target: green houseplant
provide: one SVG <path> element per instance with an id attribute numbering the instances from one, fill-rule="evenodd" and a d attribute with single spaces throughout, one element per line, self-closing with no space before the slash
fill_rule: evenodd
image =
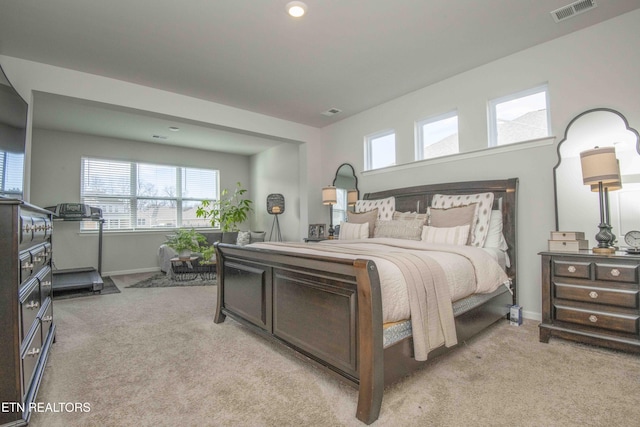
<path id="1" fill-rule="evenodd" d="M 169 237 L 164 243 L 173 249 L 178 253 L 179 258 L 189 258 L 192 252 L 199 252 L 201 245 L 206 245 L 207 241 L 204 235 L 201 234 L 193 229 L 178 229 L 175 234 Z"/>
<path id="2" fill-rule="evenodd" d="M 234 191 L 231 195 L 228 189 L 224 189 L 221 193 L 221 197 L 217 200 L 204 200 L 200 206 L 196 209 L 196 216 L 200 218 L 208 218 L 213 228 L 218 225 L 223 232 L 238 231 L 238 225 L 246 220 L 248 214 L 252 209 L 252 201 L 243 197 L 247 190 L 243 188 L 239 181 Z"/>

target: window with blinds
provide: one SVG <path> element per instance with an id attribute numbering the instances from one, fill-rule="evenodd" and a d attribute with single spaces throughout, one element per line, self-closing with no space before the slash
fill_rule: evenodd
<path id="1" fill-rule="evenodd" d="M 203 169 L 83 157 L 81 175 L 81 197 L 82 203 L 101 208 L 105 219 L 104 230 L 123 230 L 132 231 L 165 228 L 188 227 L 210 227 L 210 221 L 196 217 L 196 209 L 203 200 L 217 200 L 219 193 L 219 170 Z M 82 222 L 83 230 L 98 228 L 96 224 L 89 222 Z"/>

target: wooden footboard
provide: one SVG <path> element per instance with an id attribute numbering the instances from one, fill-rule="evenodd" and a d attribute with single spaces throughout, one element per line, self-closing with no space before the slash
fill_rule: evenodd
<path id="1" fill-rule="evenodd" d="M 228 316 L 252 328 L 262 335 L 284 344 L 359 390 L 357 418 L 369 425 L 378 418 L 384 386 L 382 327 L 382 308 L 378 273 L 374 262 L 366 260 L 351 260 L 305 255 L 301 255 L 221 244 L 217 244 L 218 293 L 215 322 L 220 323 Z"/>

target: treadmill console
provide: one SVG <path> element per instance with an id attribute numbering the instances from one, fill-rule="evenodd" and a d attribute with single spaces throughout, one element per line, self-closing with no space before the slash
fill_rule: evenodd
<path id="1" fill-rule="evenodd" d="M 93 207 L 86 204 L 76 203 L 63 203 L 45 209 L 52 211 L 58 218 L 66 220 L 73 220 L 92 219 L 97 220 L 102 219 L 102 209 Z"/>

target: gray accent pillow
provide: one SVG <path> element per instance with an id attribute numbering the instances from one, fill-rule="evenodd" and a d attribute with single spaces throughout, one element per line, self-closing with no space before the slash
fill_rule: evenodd
<path id="1" fill-rule="evenodd" d="M 266 233 L 265 231 L 256 231 L 258 232 L 251 231 L 250 234 L 250 243 L 260 242 L 264 242 Z"/>
<path id="2" fill-rule="evenodd" d="M 468 244 L 472 242 L 474 228 L 477 218 L 478 203 L 473 203 L 465 206 L 445 208 L 439 208 L 429 207 L 428 210 L 429 218 L 428 225 L 434 227 L 447 228 L 465 225 L 470 225 Z"/>
<path id="3" fill-rule="evenodd" d="M 425 224 L 425 220 L 388 220 L 390 221 L 378 220 L 375 225 L 374 237 L 382 237 L 403 239 L 412 240 L 421 240 L 422 229 Z"/>
<path id="4" fill-rule="evenodd" d="M 378 208 L 375 208 L 369 211 L 360 213 L 356 213 L 348 211 L 347 214 L 347 220 L 349 223 L 360 224 L 369 223 L 369 237 L 374 237 L 375 224 L 377 220 L 378 216 Z"/>

